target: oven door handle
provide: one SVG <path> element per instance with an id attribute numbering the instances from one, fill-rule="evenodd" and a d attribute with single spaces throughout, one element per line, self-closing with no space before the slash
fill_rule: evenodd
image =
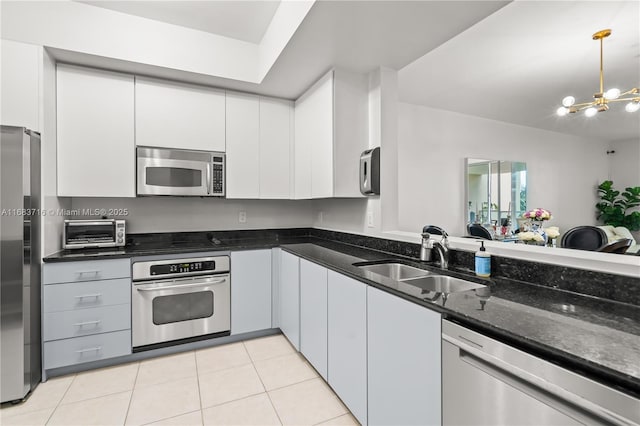
<path id="1" fill-rule="evenodd" d="M 225 277 L 224 279 L 220 279 L 207 282 L 194 283 L 190 284 L 184 284 L 169 286 L 152 286 L 136 285 L 135 287 L 137 291 L 159 291 L 173 289 L 179 289 L 193 287 L 203 287 L 226 282 L 227 280 Z"/>

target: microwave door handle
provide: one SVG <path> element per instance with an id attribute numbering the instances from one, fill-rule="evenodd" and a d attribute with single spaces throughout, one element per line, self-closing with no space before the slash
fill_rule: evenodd
<path id="1" fill-rule="evenodd" d="M 207 195 L 210 195 L 212 191 L 212 178 L 211 173 L 212 163 L 208 161 L 206 169 L 206 178 L 207 182 L 206 183 L 207 191 Z"/>

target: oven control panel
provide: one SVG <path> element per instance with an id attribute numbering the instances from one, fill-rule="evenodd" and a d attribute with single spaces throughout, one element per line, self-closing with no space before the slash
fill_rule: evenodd
<path id="1" fill-rule="evenodd" d="M 140 281 L 161 278 L 185 277 L 192 276 L 210 274 L 228 273 L 230 269 L 230 263 L 229 256 L 213 256 L 211 257 L 181 258 L 150 261 L 138 261 L 134 260 L 132 266 L 132 275 L 133 281 Z"/>
<path id="2" fill-rule="evenodd" d="M 215 261 L 199 261 L 197 262 L 171 263 L 172 264 L 152 265 L 150 268 L 150 274 L 155 276 L 158 275 L 163 275 L 179 273 L 204 272 L 210 272 L 215 271 L 216 268 Z"/>

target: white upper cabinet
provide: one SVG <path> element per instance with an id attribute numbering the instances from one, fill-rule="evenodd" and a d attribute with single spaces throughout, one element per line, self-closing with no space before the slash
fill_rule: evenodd
<path id="1" fill-rule="evenodd" d="M 40 127 L 39 120 L 40 74 L 43 53 L 41 47 L 33 45 L 6 40 L 2 40 L 0 48 L 1 56 L 1 80 L 0 85 L 1 113 L 0 122 L 4 125 L 23 127 L 38 131 Z"/>
<path id="2" fill-rule="evenodd" d="M 135 197 L 135 152 L 134 129 L 134 77 L 130 75 L 68 65 L 57 65 L 57 191 L 59 196 L 128 197 Z"/>
<path id="3" fill-rule="evenodd" d="M 260 97 L 260 164 L 259 169 L 260 191 L 260 199 L 291 199 L 292 175 L 292 164 L 293 105 L 292 101 L 270 98 Z"/>
<path id="4" fill-rule="evenodd" d="M 258 96 L 231 92 L 227 92 L 226 97 L 226 185 L 226 198 L 260 198 L 260 108 Z"/>
<path id="5" fill-rule="evenodd" d="M 332 70 L 318 81 L 295 102 L 295 181 L 294 198 L 299 199 L 309 198 L 358 197 L 362 196 L 359 191 L 359 155 L 367 148 L 368 130 L 368 83 L 366 75 L 351 73 L 339 70 Z"/>
<path id="6" fill-rule="evenodd" d="M 145 146 L 214 151 L 225 151 L 225 91 L 206 87 L 146 78 L 136 77 L 135 88 L 135 115 L 136 145 Z"/>
<path id="7" fill-rule="evenodd" d="M 226 107 L 227 198 L 246 199 L 289 199 L 291 192 L 291 133 L 293 106 L 291 101 L 263 97 L 241 93 L 227 92 Z"/>

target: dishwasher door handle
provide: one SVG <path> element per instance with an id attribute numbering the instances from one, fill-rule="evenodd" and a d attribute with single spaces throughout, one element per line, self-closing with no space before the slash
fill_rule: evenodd
<path id="1" fill-rule="evenodd" d="M 570 392 L 553 383 L 510 364 L 486 353 L 481 350 L 455 338 L 443 335 L 443 338 L 458 347 L 460 360 L 486 373 L 520 391 L 527 394 L 564 413 L 586 424 L 591 424 L 595 421 L 604 421 L 616 425 L 634 425 L 634 422 L 607 409 Z"/>

